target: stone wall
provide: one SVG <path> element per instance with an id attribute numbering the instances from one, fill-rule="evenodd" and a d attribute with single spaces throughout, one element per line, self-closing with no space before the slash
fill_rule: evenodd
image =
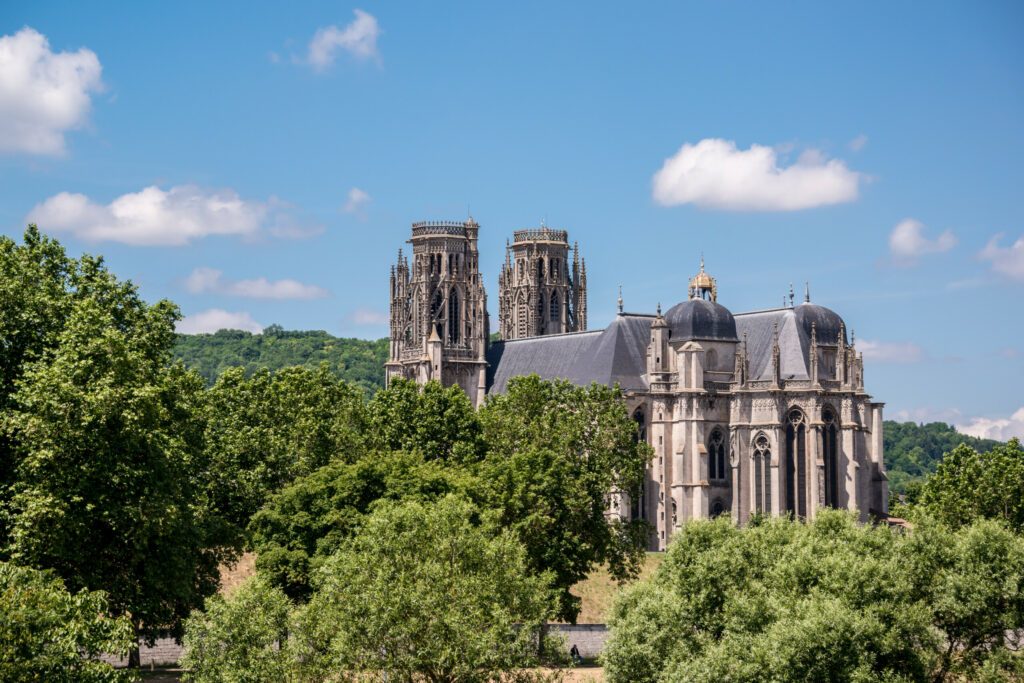
<path id="1" fill-rule="evenodd" d="M 144 644 L 140 645 L 140 663 L 142 668 L 148 668 L 152 666 L 177 666 L 182 654 L 182 646 L 172 638 L 162 638 L 156 640 L 153 647 L 149 647 Z M 119 658 L 107 655 L 100 658 L 104 661 L 109 662 L 118 667 L 127 666 L 127 658 Z"/>
<path id="2" fill-rule="evenodd" d="M 579 624 L 575 625 L 563 624 L 549 624 L 549 633 L 553 635 L 560 635 L 564 638 L 567 652 L 575 644 L 579 650 L 581 656 L 586 659 L 594 659 L 601 653 L 609 634 L 607 626 L 603 624 Z"/>

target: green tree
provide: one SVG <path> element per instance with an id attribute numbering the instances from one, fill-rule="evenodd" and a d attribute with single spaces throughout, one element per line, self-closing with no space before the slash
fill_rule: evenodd
<path id="1" fill-rule="evenodd" d="M 241 534 L 254 514 L 272 494 L 296 478 L 310 473 L 331 461 L 353 462 L 363 455 L 366 412 L 362 391 L 333 375 L 324 365 L 315 370 L 301 367 L 285 368 L 273 374 L 266 370 L 258 370 L 248 379 L 241 368 L 227 369 L 204 395 L 205 445 L 208 464 L 210 495 L 218 510 Z"/>
<path id="2" fill-rule="evenodd" d="M 467 500 L 448 496 L 431 506 L 415 502 L 380 505 L 358 534 L 343 544 L 318 573 L 316 593 L 297 618 L 296 633 L 288 642 L 306 677 L 315 680 L 419 680 L 435 682 L 467 682 L 497 680 L 536 663 L 535 637 L 549 607 L 545 577 L 529 574 L 524 549 L 510 532 L 489 533 L 472 522 L 479 514 Z"/>
<path id="3" fill-rule="evenodd" d="M 930 520 L 922 520 L 906 535 L 885 528 L 860 526 L 845 512 L 824 510 L 813 522 L 765 521 L 747 528 L 736 528 L 727 521 L 691 522 L 672 540 L 664 562 L 653 577 L 627 590 L 615 605 L 610 623 L 612 631 L 603 656 L 609 681 L 718 681 L 722 680 L 823 681 L 934 681 L 1011 680 L 1022 673 L 1021 660 L 1008 652 L 1004 635 L 1024 624 L 1024 541 L 997 523 L 983 520 L 957 531 Z"/>
<path id="4" fill-rule="evenodd" d="M 608 517 L 609 494 L 615 490 L 636 496 L 652 451 L 646 443 L 638 442 L 636 426 L 627 413 L 620 390 L 597 385 L 582 389 L 564 381 L 542 381 L 537 375 L 512 379 L 505 394 L 489 399 L 479 414 L 489 452 L 479 471 L 485 503 L 500 526 L 513 530 L 526 547 L 531 570 L 538 574 L 550 571 L 557 596 L 557 617 L 575 623 L 581 602 L 569 589 L 602 563 L 607 563 L 613 576 L 621 580 L 637 575 L 643 556 L 648 528 L 644 522 L 623 522 Z"/>
<path id="5" fill-rule="evenodd" d="M 184 654 L 181 665 L 185 670 L 184 680 L 199 683 L 275 683 L 292 679 L 293 666 L 285 649 L 281 647 L 288 635 L 291 606 L 284 594 L 257 576 L 249 579 L 228 598 L 216 595 L 207 599 L 204 612 L 195 611 L 185 623 Z"/>
<path id="6" fill-rule="evenodd" d="M 1013 438 L 1006 444 L 997 446 L 985 452 L 979 452 L 964 444 L 958 446 L 941 461 L 935 474 L 928 478 L 916 493 L 917 506 L 927 514 L 955 527 L 966 525 L 979 518 L 1001 519 L 1018 532 L 1024 531 L 1024 451 L 1019 440 Z"/>
<path id="7" fill-rule="evenodd" d="M 942 458 L 960 444 L 965 444 L 980 452 L 985 452 L 998 445 L 998 441 L 976 438 L 959 432 L 951 425 L 939 422 L 924 424 L 905 422 L 885 421 L 883 432 L 885 462 L 889 478 L 890 491 L 895 495 L 909 492 L 909 486 L 919 483 L 935 471 Z"/>
<path id="8" fill-rule="evenodd" d="M 126 655 L 134 645 L 134 633 L 128 618 L 107 616 L 108 607 L 105 595 L 97 591 L 68 592 L 59 578 L 31 568 L 0 562 L 0 680 L 10 683 L 46 681 L 56 683 L 102 683 L 133 680 L 132 672 L 114 670 L 111 665 L 97 660 L 100 654 Z"/>
<path id="9" fill-rule="evenodd" d="M 388 388 L 377 393 L 369 403 L 370 438 L 377 449 L 385 451 L 418 451 L 428 459 L 451 460 L 457 462 L 471 462 L 481 459 L 485 448 L 477 413 L 466 394 L 457 386 L 444 387 L 434 380 L 421 387 L 409 380 L 393 379 Z"/>
<path id="10" fill-rule="evenodd" d="M 231 555 L 224 547 L 223 526 L 203 495 L 202 431 L 198 405 L 203 380 L 169 361 L 178 309 L 166 300 L 150 306 L 140 299 L 133 284 L 116 280 L 98 260 L 82 259 L 72 280 L 73 292 L 54 287 L 54 295 L 65 297 L 66 320 L 46 349 L 24 364 L 2 421 L 15 458 L 14 479 L 5 506 L 10 534 L 5 552 L 17 563 L 54 570 L 72 591 L 104 589 L 113 615 L 129 615 L 138 632 L 151 639 L 164 630 L 176 631 L 183 616 L 218 586 L 217 564 Z"/>
<path id="11" fill-rule="evenodd" d="M 373 453 L 355 463 L 333 462 L 305 477 L 301 477 L 274 496 L 253 518 L 251 526 L 252 543 L 257 552 L 256 568 L 295 600 L 307 600 L 311 592 L 311 574 L 361 528 L 367 515 L 378 501 L 412 500 L 431 501 L 456 492 L 470 493 L 477 488 L 471 475 L 455 465 L 434 460 L 426 462 L 420 453 Z"/>

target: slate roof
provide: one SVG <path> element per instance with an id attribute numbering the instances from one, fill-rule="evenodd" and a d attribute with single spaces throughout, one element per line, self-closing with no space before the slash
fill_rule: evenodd
<path id="1" fill-rule="evenodd" d="M 644 391 L 649 387 L 646 378 L 646 355 L 654 315 L 625 313 L 620 315 L 605 329 L 492 343 L 487 353 L 488 369 L 488 393 L 503 393 L 512 377 L 534 373 L 545 379 L 565 379 L 579 386 L 586 386 L 594 382 L 609 386 L 617 383 L 626 391 Z M 742 340 L 746 334 L 750 379 L 770 379 L 773 335 L 777 324 L 779 334 L 781 374 L 782 379 L 809 379 L 808 361 L 812 322 L 816 326 L 819 344 L 834 344 L 844 326 L 841 318 L 831 310 L 814 304 L 805 303 L 795 307 L 728 315 L 735 326 L 735 336 L 728 337 L 727 325 L 717 328 L 723 337 Z M 723 322 L 726 318 L 719 316 L 714 319 Z"/>
<path id="2" fill-rule="evenodd" d="M 722 340 L 733 341 L 737 340 L 737 332 L 734 317 L 728 309 L 718 303 L 701 299 L 691 299 L 677 304 L 666 312 L 665 320 L 671 332 L 671 340 Z"/>

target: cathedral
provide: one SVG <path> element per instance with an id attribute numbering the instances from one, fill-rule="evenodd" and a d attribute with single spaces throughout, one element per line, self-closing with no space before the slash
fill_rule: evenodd
<path id="1" fill-rule="evenodd" d="M 498 312 L 500 340 L 492 342 L 477 245 L 480 226 L 471 218 L 464 222 L 419 222 L 412 225 L 412 262 L 400 251 L 391 272 L 390 347 L 386 376 L 459 385 L 477 406 L 490 394 L 501 393 L 514 376 L 533 374 L 585 386 L 595 383 L 620 386 L 640 436 L 655 452 L 637 500 L 613 493 L 610 503 L 612 514 L 650 522 L 649 549 L 664 549 L 676 529 L 686 521 L 728 515 L 739 525 L 758 515 L 813 518 L 817 510 L 828 506 L 855 511 L 862 521 L 888 515 L 888 485 L 883 460 L 882 405 L 865 393 L 863 358 L 840 315 L 811 301 L 809 290 L 798 305 L 792 292 L 779 308 L 735 314 L 718 301 L 718 284 L 701 263 L 683 302 L 653 314 L 625 312 L 620 295 L 617 318 L 605 329 L 587 330 L 586 265 L 565 231 L 545 227 L 515 231 L 499 273 Z"/>

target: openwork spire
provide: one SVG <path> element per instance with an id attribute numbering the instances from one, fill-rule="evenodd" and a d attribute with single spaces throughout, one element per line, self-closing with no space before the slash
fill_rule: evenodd
<path id="1" fill-rule="evenodd" d="M 705 271 L 703 253 L 700 262 L 700 272 L 690 280 L 688 293 L 690 299 L 705 299 L 713 302 L 717 301 L 717 287 L 716 280 Z"/>

